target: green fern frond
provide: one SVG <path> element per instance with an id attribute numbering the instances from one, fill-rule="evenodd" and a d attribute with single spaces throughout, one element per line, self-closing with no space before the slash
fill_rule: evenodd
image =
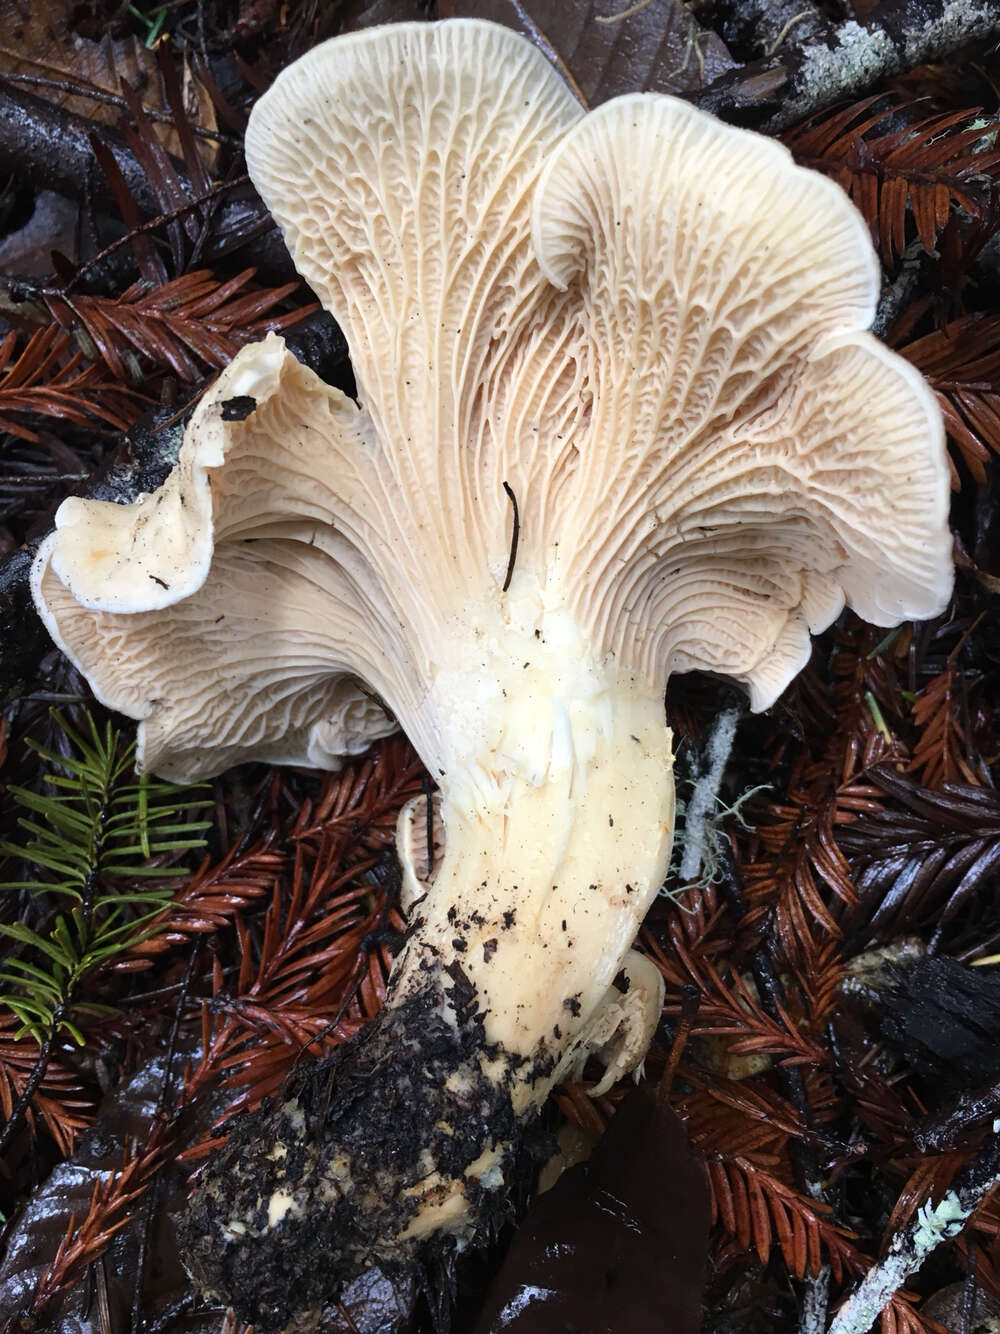
<path id="1" fill-rule="evenodd" d="M 95 969 L 144 939 L 152 921 L 174 897 L 167 881 L 187 871 L 174 862 L 179 855 L 204 846 L 202 834 L 212 822 L 187 817 L 206 804 L 193 790 L 134 773 L 134 744 L 124 744 L 118 730 L 108 721 L 101 728 L 88 711 L 83 729 L 74 728 L 56 709 L 52 714 L 66 741 L 66 754 L 31 741 L 27 742 L 46 764 L 45 793 L 12 785 L 8 790 L 25 812 L 17 821 L 28 840 L 21 845 L 0 840 L 0 855 L 27 861 L 40 875 L 0 884 L 0 889 L 28 891 L 38 905 L 37 929 L 28 923 L 0 924 L 0 935 L 14 942 L 15 952 L 0 970 L 0 1002 L 17 1017 L 22 1033 L 30 1033 L 39 1043 L 63 1030 L 82 1044 L 83 1037 L 73 1017 L 107 1012 L 107 1008 L 79 998 L 80 982 Z"/>

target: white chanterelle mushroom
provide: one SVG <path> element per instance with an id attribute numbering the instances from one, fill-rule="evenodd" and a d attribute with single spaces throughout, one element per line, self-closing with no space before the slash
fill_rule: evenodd
<path id="1" fill-rule="evenodd" d="M 368 744 L 398 720 L 439 785 L 445 847 L 394 971 L 385 1012 L 318 1083 L 301 1077 L 282 1104 L 240 1125 L 209 1167 L 194 1204 L 192 1263 L 260 1330 L 313 1327 L 340 1284 L 373 1263 L 388 1268 L 469 1243 L 504 1206 L 515 1147 L 554 1083 L 596 1043 L 616 1074 L 639 1055 L 657 985 L 622 964 L 668 864 L 674 807 L 663 689 L 670 672 L 700 668 L 744 681 L 755 709 L 767 708 L 806 661 L 810 639 L 848 604 L 878 626 L 939 613 L 951 588 L 943 430 L 936 402 L 916 371 L 864 331 L 874 314 L 880 274 L 864 223 L 835 184 L 795 165 L 783 147 L 662 95 L 625 96 L 585 115 L 540 54 L 516 34 L 480 21 L 379 28 L 324 43 L 286 70 L 256 106 L 247 135 L 248 166 L 303 275 L 346 331 L 359 388 L 357 405 L 298 363 L 277 336 L 243 350 L 198 405 L 166 485 L 129 506 L 67 500 L 35 566 L 35 594 L 50 631 L 106 703 L 140 719 L 140 762 L 168 778 L 200 778 L 249 757 L 326 766 Z"/>

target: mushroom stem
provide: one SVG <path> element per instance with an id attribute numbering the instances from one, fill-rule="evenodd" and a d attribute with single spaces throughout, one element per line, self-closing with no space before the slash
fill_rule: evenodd
<path id="1" fill-rule="evenodd" d="M 507 1210 L 511 1173 L 524 1132 L 552 1087 L 579 1060 L 598 1024 L 633 937 L 668 867 L 673 813 L 671 750 L 661 691 L 620 679 L 616 664 L 567 655 L 567 616 L 544 617 L 527 658 L 523 630 L 494 641 L 492 678 L 479 678 L 477 700 L 446 682 L 452 724 L 442 735 L 447 748 L 479 735 L 484 745 L 441 779 L 446 853 L 428 893 L 414 909 L 411 934 L 395 966 L 385 1009 L 368 1031 L 312 1075 L 301 1075 L 284 1103 L 245 1121 L 209 1166 L 195 1202 L 214 1222 L 196 1219 L 192 1231 L 202 1236 L 197 1265 L 208 1285 L 239 1296 L 261 1330 L 279 1328 L 295 1314 L 297 1328 L 364 1268 L 412 1263 L 472 1242 Z M 507 706 L 499 734 L 491 727 L 495 696 Z M 516 701 L 512 694 L 514 670 L 521 674 Z"/>
<path id="2" fill-rule="evenodd" d="M 533 1066 L 532 1092 L 519 1092 L 514 1105 L 518 1115 L 545 1098 L 551 1079 L 539 1091 L 537 1070 L 543 1065 L 558 1078 L 574 1045 L 585 1040 L 587 1027 L 604 997 L 665 874 L 670 850 L 673 796 L 669 733 L 664 723 L 662 700 L 618 699 L 601 701 L 609 716 L 582 729 L 569 723 L 563 701 L 554 701 L 554 713 L 562 714 L 549 769 L 542 778 L 522 773 L 506 781 L 489 802 L 467 803 L 446 780 L 442 810 L 447 842 L 443 861 L 429 893 L 415 908 L 412 934 L 394 969 L 391 998 L 404 998 L 423 990 L 429 976 L 459 971 L 475 990 L 484 1016 L 485 1039 Z M 573 755 L 577 746 L 595 748 L 584 760 Z"/>

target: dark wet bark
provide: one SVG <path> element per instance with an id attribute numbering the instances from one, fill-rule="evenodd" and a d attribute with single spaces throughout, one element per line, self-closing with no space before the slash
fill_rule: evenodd
<path id="1" fill-rule="evenodd" d="M 79 198 L 81 190 L 88 185 L 94 207 L 115 212 L 115 201 L 111 187 L 97 160 L 90 136 L 95 135 L 111 154 L 139 210 L 148 217 L 157 217 L 165 211 L 144 169 L 123 136 L 111 128 L 100 125 L 0 81 L 0 173 L 29 180 L 40 189 L 48 189 L 71 198 Z M 242 199 L 225 197 L 220 204 L 201 258 L 207 262 L 239 248 L 241 258 L 272 275 L 287 277 L 292 268 L 283 241 L 259 198 L 248 184 Z M 183 164 L 172 158 L 171 163 L 190 200 L 197 197 Z"/>
<path id="2" fill-rule="evenodd" d="M 843 98 L 859 97 L 876 85 L 919 64 L 946 59 L 969 43 L 986 41 L 1000 34 L 1000 7 L 992 0 L 885 0 L 866 14 L 838 25 L 819 21 L 814 15 L 789 29 L 773 53 L 729 72 L 693 96 L 697 104 L 723 118 L 774 133 Z"/>

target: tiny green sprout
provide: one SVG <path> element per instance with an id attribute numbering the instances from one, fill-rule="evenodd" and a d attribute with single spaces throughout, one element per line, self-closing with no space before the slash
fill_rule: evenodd
<path id="1" fill-rule="evenodd" d="M 892 735 L 877 700 L 872 692 L 869 690 L 865 692 L 865 701 L 877 729 L 887 742 L 892 742 Z"/>
<path id="2" fill-rule="evenodd" d="M 153 49 L 163 29 L 167 14 L 166 8 L 160 8 L 151 16 L 144 15 L 135 5 L 129 4 L 126 11 L 146 28 L 144 44 L 147 49 Z"/>
<path id="3" fill-rule="evenodd" d="M 904 625 L 899 625 L 890 630 L 866 656 L 866 661 L 870 661 L 878 657 L 889 648 L 896 640 L 904 629 Z"/>

